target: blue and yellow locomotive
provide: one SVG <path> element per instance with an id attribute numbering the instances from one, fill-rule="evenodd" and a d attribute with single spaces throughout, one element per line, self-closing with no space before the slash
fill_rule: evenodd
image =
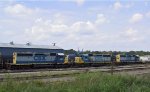
<path id="1" fill-rule="evenodd" d="M 7 65 L 9 68 L 14 67 L 22 66 L 23 67 L 28 66 L 32 66 L 32 67 L 36 65 L 42 65 L 40 66 L 44 65 L 42 66 L 47 65 L 51 65 L 62 64 L 64 63 L 64 59 L 65 57 L 63 53 L 39 53 L 23 52 L 14 52 L 13 55 L 13 59 L 12 63 L 8 63 Z"/>
<path id="2" fill-rule="evenodd" d="M 62 65 L 74 65 L 72 64 L 79 65 L 96 65 L 105 64 L 109 64 L 113 61 L 118 64 L 119 63 L 135 63 L 140 62 L 139 60 L 139 56 L 135 55 L 120 55 L 120 54 L 112 56 L 113 55 L 107 54 L 70 54 L 65 56 L 63 53 L 39 53 L 23 52 L 14 52 L 13 55 L 13 62 L 6 65 L 12 66 L 10 67 L 15 66 L 15 67 L 18 66 L 34 66 L 39 65 L 43 66 L 45 65 L 49 65 L 53 66 L 53 65 L 57 66 Z"/>
<path id="3" fill-rule="evenodd" d="M 88 64 L 99 63 L 110 63 L 111 61 L 111 55 L 106 54 L 108 55 L 104 54 L 80 54 L 79 56 L 75 56 L 74 59 L 74 63 L 81 64 L 87 64 L 90 63 Z M 69 65 L 70 62 L 68 57 L 66 57 L 65 62 L 66 63 L 68 63 Z"/>
<path id="4" fill-rule="evenodd" d="M 138 55 L 122 55 L 118 54 L 117 56 L 116 54 L 116 63 L 136 63 L 140 62 L 139 57 Z"/>

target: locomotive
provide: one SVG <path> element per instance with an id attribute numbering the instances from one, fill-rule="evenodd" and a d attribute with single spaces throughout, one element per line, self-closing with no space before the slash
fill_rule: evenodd
<path id="1" fill-rule="evenodd" d="M 13 61 L 12 63 L 8 63 L 7 66 L 9 69 L 14 68 L 16 68 L 18 66 L 27 67 L 28 65 L 28 69 L 30 67 L 35 67 L 40 66 L 40 67 L 48 65 L 51 66 L 49 65 L 63 64 L 64 62 L 64 58 L 65 58 L 63 53 L 39 53 L 23 52 L 14 52 L 13 55 Z"/>
<path id="2" fill-rule="evenodd" d="M 137 55 L 124 55 L 116 54 L 118 55 L 101 54 L 74 54 L 64 55 L 64 53 L 41 53 L 23 52 L 14 52 L 13 54 L 13 58 L 12 62 L 8 63 L 5 63 L 5 66 L 7 66 L 7 69 L 15 69 L 17 66 L 17 70 L 19 66 L 19 68 L 27 68 L 44 67 L 56 67 L 62 65 L 60 66 L 71 65 L 93 65 L 108 64 L 112 63 L 113 60 L 116 64 L 133 63 L 141 63 L 144 61 L 141 61 L 139 56 Z M 1 61 L 3 60 L 1 59 L 0 59 Z M 113 59 L 114 57 L 114 61 Z"/>

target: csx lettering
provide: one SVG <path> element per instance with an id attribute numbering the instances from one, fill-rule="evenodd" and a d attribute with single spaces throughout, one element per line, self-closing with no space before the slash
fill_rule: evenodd
<path id="1" fill-rule="evenodd" d="M 45 60 L 45 56 L 36 56 L 35 55 L 34 60 L 39 61 L 44 61 Z"/>

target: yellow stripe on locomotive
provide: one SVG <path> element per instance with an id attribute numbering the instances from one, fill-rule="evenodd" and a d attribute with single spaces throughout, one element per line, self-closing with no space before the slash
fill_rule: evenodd
<path id="1" fill-rule="evenodd" d="M 75 63 L 79 64 L 83 64 L 84 62 L 82 59 L 82 57 L 75 57 Z"/>
<path id="2" fill-rule="evenodd" d="M 69 58 L 66 56 L 64 60 L 64 64 L 68 64 L 69 62 Z"/>
<path id="3" fill-rule="evenodd" d="M 17 53 L 13 53 L 13 64 L 16 64 L 17 57 Z"/>
<path id="4" fill-rule="evenodd" d="M 116 62 L 119 63 L 121 58 L 119 53 L 117 56 L 116 54 Z"/>

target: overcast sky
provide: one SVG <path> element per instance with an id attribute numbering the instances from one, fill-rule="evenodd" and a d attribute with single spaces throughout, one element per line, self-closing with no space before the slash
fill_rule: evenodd
<path id="1" fill-rule="evenodd" d="M 150 1 L 148 0 L 116 0 L 53 0 L 45 1 L 47 0 L 42 1 L 36 0 L 13 1 L 13 0 L 4 1 L 0 0 L 0 43 L 9 43 L 10 41 L 14 41 L 14 43 L 18 43 L 25 44 L 26 42 L 30 42 L 33 44 L 47 45 L 51 45 L 53 42 L 57 43 L 56 45 L 61 47 L 65 49 L 73 49 L 77 50 L 78 48 L 86 50 L 100 50 L 98 51 L 107 50 L 119 50 L 123 51 L 136 50 L 141 50 L 150 51 Z"/>

